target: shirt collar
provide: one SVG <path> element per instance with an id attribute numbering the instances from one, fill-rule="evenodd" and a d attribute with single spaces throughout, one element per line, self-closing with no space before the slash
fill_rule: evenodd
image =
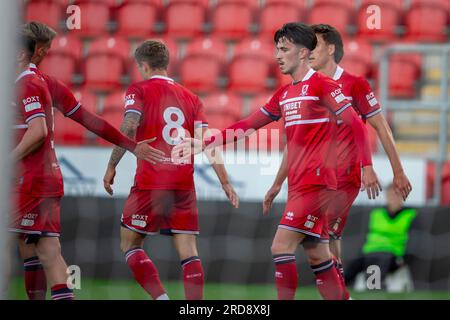
<path id="1" fill-rule="evenodd" d="M 31 74 L 35 74 L 36 73 L 28 69 L 26 70 L 25 70 L 21 73 L 20 73 L 15 81 L 16 83 L 21 79 L 26 76 Z"/>
<path id="2" fill-rule="evenodd" d="M 302 80 L 298 81 L 295 81 L 291 84 L 295 84 L 294 85 L 299 83 L 305 81 L 309 80 L 311 77 L 316 71 L 311 68 L 310 68 Z"/>
<path id="3" fill-rule="evenodd" d="M 34 63 L 30 63 L 29 65 L 29 69 L 37 69 L 37 67 Z"/>
<path id="4" fill-rule="evenodd" d="M 333 80 L 335 80 L 335 81 L 340 79 L 340 77 L 341 77 L 344 70 L 343 68 L 342 68 L 338 65 L 336 69 L 335 74 L 333 76 Z"/>
<path id="5" fill-rule="evenodd" d="M 155 76 L 150 77 L 150 79 L 161 79 L 174 82 L 175 81 L 171 78 L 159 75 L 155 75 Z"/>

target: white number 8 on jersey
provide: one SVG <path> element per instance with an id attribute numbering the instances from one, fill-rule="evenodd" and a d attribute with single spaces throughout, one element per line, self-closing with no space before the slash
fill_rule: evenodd
<path id="1" fill-rule="evenodd" d="M 182 126 L 185 121 L 185 117 L 181 109 L 177 107 L 168 107 L 164 112 L 163 117 L 166 123 L 163 129 L 162 134 L 164 140 L 170 145 L 176 145 L 181 142 L 181 138 L 185 138 L 185 130 Z M 172 129 L 176 129 L 176 136 L 172 138 L 171 133 Z M 176 116 L 176 120 L 174 122 L 172 119 L 173 114 Z"/>

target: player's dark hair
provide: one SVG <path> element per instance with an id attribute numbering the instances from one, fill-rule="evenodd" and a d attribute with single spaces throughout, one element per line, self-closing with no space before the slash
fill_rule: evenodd
<path id="1" fill-rule="evenodd" d="M 169 62 L 169 50 L 163 42 L 156 40 L 147 40 L 142 43 L 136 50 L 134 55 L 136 60 L 140 65 L 142 62 L 146 62 L 153 69 L 163 70 L 167 69 Z"/>
<path id="2" fill-rule="evenodd" d="M 55 30 L 45 24 L 38 22 L 33 21 L 27 23 L 23 25 L 23 31 L 29 33 L 35 40 L 37 44 L 46 43 L 44 44 L 50 43 L 56 37 L 57 33 Z"/>
<path id="3" fill-rule="evenodd" d="M 316 47 L 317 43 L 317 39 L 315 34 L 312 28 L 306 24 L 300 23 L 291 22 L 285 24 L 279 29 L 275 32 L 274 39 L 276 45 L 280 39 L 285 38 L 291 42 L 297 45 L 303 46 L 312 51 Z"/>
<path id="4" fill-rule="evenodd" d="M 335 46 L 334 57 L 335 62 L 338 63 L 341 61 L 344 55 L 343 43 L 342 38 L 339 32 L 333 27 L 329 25 L 325 24 L 316 24 L 311 26 L 315 33 L 321 35 L 327 44 L 331 44 Z"/>
<path id="5" fill-rule="evenodd" d="M 19 49 L 25 51 L 27 55 L 27 59 L 30 60 L 33 55 L 35 51 L 36 43 L 35 39 L 29 35 L 30 34 L 24 32 L 20 32 L 19 37 Z"/>

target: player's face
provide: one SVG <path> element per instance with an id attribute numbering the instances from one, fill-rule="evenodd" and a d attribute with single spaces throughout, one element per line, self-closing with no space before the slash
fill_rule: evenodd
<path id="1" fill-rule="evenodd" d="M 317 34 L 317 40 L 318 40 L 317 44 L 315 48 L 311 53 L 309 58 L 310 66 L 315 70 L 319 71 L 323 68 L 324 68 L 327 63 L 329 63 L 330 59 L 333 59 L 333 46 L 330 45 L 325 42 L 322 36 L 322 35 Z"/>
<path id="2" fill-rule="evenodd" d="M 33 56 L 31 61 L 38 66 L 46 56 L 48 53 L 51 47 L 51 42 L 47 43 L 39 43 L 36 47 L 35 52 Z"/>
<path id="3" fill-rule="evenodd" d="M 276 58 L 279 65 L 280 69 L 283 74 L 293 74 L 299 67 L 303 51 L 307 48 L 301 48 L 285 38 L 281 38 L 277 44 L 276 49 L 277 49 L 276 54 Z"/>

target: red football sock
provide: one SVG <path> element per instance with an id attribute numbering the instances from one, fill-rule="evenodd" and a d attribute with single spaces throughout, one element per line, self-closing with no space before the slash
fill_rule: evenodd
<path id="1" fill-rule="evenodd" d="M 24 260 L 25 280 L 25 286 L 27 295 L 30 300 L 45 300 L 46 296 L 47 284 L 46 276 L 39 258 L 36 256 Z"/>
<path id="2" fill-rule="evenodd" d="M 275 281 L 279 300 L 293 300 L 295 296 L 296 291 L 298 282 L 298 276 L 297 272 L 296 265 L 295 255 L 291 254 L 280 254 L 278 255 L 274 255 L 273 259 L 275 263 L 276 270 L 275 275 Z"/>
<path id="3" fill-rule="evenodd" d="M 200 258 L 197 256 L 193 256 L 186 259 L 181 262 L 183 270 L 183 280 L 186 300 L 202 300 L 203 298 L 204 277 L 204 273 L 201 262 Z"/>
<path id="4" fill-rule="evenodd" d="M 341 283 L 338 272 L 336 268 L 333 260 L 329 260 L 317 265 L 311 267 L 316 277 L 316 284 L 319 291 L 322 297 L 326 300 L 343 300 L 344 296 L 344 292 Z"/>
<path id="5" fill-rule="evenodd" d="M 51 287 L 51 299 L 54 300 L 74 300 L 74 295 L 72 290 L 67 287 L 67 284 L 58 284 Z"/>
<path id="6" fill-rule="evenodd" d="M 350 294 L 346 287 L 343 268 L 342 263 L 338 262 L 335 258 L 334 263 L 335 261 L 335 266 L 338 272 L 339 280 L 340 280 L 341 288 L 343 291 L 343 299 L 345 300 L 349 300 L 350 298 Z"/>
<path id="7" fill-rule="evenodd" d="M 149 293 L 154 300 L 166 293 L 160 281 L 159 275 L 157 270 L 155 266 L 144 251 L 143 249 L 139 248 L 134 248 L 129 250 L 125 254 L 126 262 L 131 270 L 135 279 L 147 293 Z"/>

